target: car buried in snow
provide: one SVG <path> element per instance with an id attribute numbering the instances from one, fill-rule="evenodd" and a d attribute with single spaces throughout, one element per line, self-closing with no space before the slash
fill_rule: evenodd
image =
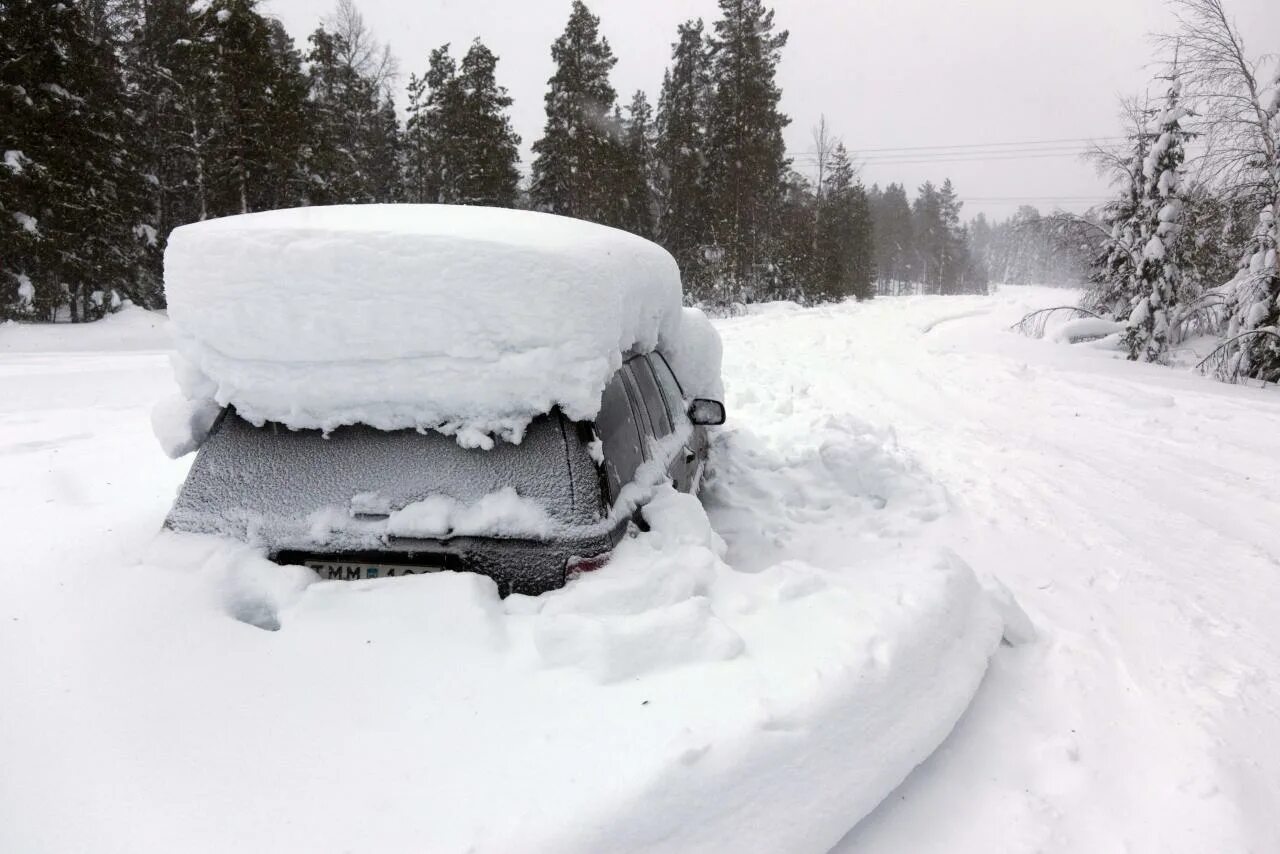
<path id="1" fill-rule="evenodd" d="M 324 435 L 320 430 L 292 430 L 270 422 L 257 427 L 225 408 L 196 457 L 165 524 L 171 530 L 235 535 L 266 546 L 273 561 L 310 567 L 323 579 L 346 580 L 381 578 L 448 570 L 477 572 L 493 578 L 502 594 L 536 594 L 562 586 L 574 574 L 598 568 L 635 521 L 652 485 L 668 479 L 677 490 L 697 494 L 707 462 L 707 427 L 724 423 L 724 405 L 708 398 L 687 400 L 666 357 L 657 351 L 628 357 L 605 388 L 595 421 L 573 421 L 557 410 L 532 420 L 519 444 L 503 442 L 490 449 L 468 448 L 440 432 L 408 430 L 386 431 L 363 425 L 344 426 Z"/>
<path id="2" fill-rule="evenodd" d="M 325 579 L 374 579 L 444 570 L 477 571 L 494 579 L 502 593 L 538 594 L 604 562 L 656 488 L 668 478 L 677 489 L 696 494 L 707 462 L 707 428 L 724 419 L 720 336 L 702 312 L 683 307 L 679 269 L 668 252 L 641 237 L 584 221 L 528 211 L 441 205 L 350 205 L 272 211 L 205 221 L 174 229 L 165 250 L 165 285 L 176 348 L 175 375 L 183 395 L 152 413 L 158 437 L 171 457 L 200 449 L 165 524 L 172 530 L 234 537 L 262 549 L 276 562 L 309 566 Z"/>

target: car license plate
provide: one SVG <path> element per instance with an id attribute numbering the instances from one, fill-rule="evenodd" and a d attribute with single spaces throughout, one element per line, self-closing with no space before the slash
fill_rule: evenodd
<path id="1" fill-rule="evenodd" d="M 397 564 L 333 561 L 307 560 L 305 565 L 317 572 L 322 580 L 354 580 L 402 576 L 441 571 L 443 567 L 435 566 L 417 566 Z"/>

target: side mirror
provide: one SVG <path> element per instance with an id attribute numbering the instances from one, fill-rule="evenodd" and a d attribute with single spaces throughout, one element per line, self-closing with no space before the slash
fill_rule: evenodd
<path id="1" fill-rule="evenodd" d="M 726 411 L 722 402 L 708 399 L 694 399 L 688 408 L 688 416 L 693 425 L 700 426 L 716 426 L 723 425 L 726 420 Z"/>

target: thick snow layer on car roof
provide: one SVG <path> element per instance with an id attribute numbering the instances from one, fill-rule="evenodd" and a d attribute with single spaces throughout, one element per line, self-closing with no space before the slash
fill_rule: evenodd
<path id="1" fill-rule="evenodd" d="M 626 352 L 653 350 L 661 340 L 677 340 L 681 323 L 679 270 L 670 255 L 652 242 L 615 229 L 553 215 L 500 209 L 423 205 L 364 205 L 303 208 L 235 216 L 180 227 L 172 233 L 165 256 L 166 292 L 178 347 L 190 366 L 178 372 L 187 396 L 234 404 L 247 420 L 322 430 L 359 422 L 384 429 L 431 427 L 458 434 L 468 444 L 487 444 L 486 433 L 516 438 L 530 418 L 558 406 L 576 420 L 595 416 L 602 389 Z"/>

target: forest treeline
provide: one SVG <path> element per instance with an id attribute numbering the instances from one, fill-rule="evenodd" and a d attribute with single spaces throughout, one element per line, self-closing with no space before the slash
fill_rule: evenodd
<path id="1" fill-rule="evenodd" d="M 720 0 L 720 18 L 708 26 L 698 19 L 679 25 L 657 100 L 639 91 L 621 98 L 609 81 L 616 59 L 595 15 L 581 2 L 572 2 L 564 31 L 550 47 L 555 69 L 545 96 L 546 121 L 525 175 L 519 165 L 520 140 L 509 120 L 510 97 L 499 81 L 499 58 L 482 43 L 439 46 L 409 76 L 403 116 L 393 103 L 398 64 L 346 0 L 300 45 L 253 0 L 0 0 L 0 318 L 91 320 L 127 299 L 147 307 L 163 306 L 162 253 L 171 229 L 206 218 L 292 206 L 342 203 L 417 202 L 525 207 L 609 224 L 658 241 L 678 258 L 691 300 L 720 305 L 781 297 L 809 302 L 904 292 L 986 292 L 988 274 L 951 182 L 923 184 L 910 199 L 904 186 L 864 187 L 852 156 L 821 120 L 814 133 L 815 174 L 802 175 L 787 155 L 776 73 L 788 36 L 760 0 Z"/>

